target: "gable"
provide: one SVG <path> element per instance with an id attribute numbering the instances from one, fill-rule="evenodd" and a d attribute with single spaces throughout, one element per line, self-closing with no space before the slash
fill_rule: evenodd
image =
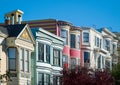
<path id="1" fill-rule="evenodd" d="M 29 32 L 25 29 L 21 35 L 20 36 L 21 39 L 23 39 L 31 41 L 30 36 L 28 33 Z"/>
<path id="2" fill-rule="evenodd" d="M 31 43 L 35 44 L 35 40 L 33 35 L 28 25 L 27 24 L 18 36 L 17 38 L 21 39 L 22 40 L 27 41 Z"/>

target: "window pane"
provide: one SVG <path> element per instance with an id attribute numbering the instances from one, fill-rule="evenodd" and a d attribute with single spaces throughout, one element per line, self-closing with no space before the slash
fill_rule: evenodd
<path id="1" fill-rule="evenodd" d="M 14 71 L 16 70 L 16 59 L 9 59 L 9 70 Z"/>
<path id="2" fill-rule="evenodd" d="M 46 45 L 46 62 L 50 63 L 50 46 L 48 45 Z"/>
<path id="3" fill-rule="evenodd" d="M 38 43 L 38 60 L 42 61 L 43 63 L 44 59 L 44 44 Z"/>
<path id="4" fill-rule="evenodd" d="M 72 34 L 70 36 L 70 44 L 71 48 L 75 48 L 75 36 L 76 35 Z"/>
<path id="5" fill-rule="evenodd" d="M 16 58 L 16 48 L 8 48 L 8 52 L 9 58 Z"/>

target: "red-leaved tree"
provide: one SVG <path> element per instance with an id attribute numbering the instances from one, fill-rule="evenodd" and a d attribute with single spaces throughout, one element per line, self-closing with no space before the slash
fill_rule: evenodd
<path id="1" fill-rule="evenodd" d="M 94 71 L 90 69 L 82 68 L 79 68 L 75 69 L 63 69 L 62 73 L 63 75 L 61 79 L 62 83 L 61 81 L 61 85 L 114 85 L 114 78 L 113 78 L 108 70 L 96 70 Z"/>

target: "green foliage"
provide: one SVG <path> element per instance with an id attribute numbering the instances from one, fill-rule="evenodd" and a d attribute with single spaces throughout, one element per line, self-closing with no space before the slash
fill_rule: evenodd
<path id="1" fill-rule="evenodd" d="M 0 82 L 4 82 L 11 81 L 11 77 L 10 79 L 11 73 L 8 71 L 7 70 L 6 74 L 2 74 L 2 76 L 0 73 Z"/>
<path id="2" fill-rule="evenodd" d="M 114 85 L 120 85 L 120 63 L 116 64 L 118 65 L 115 65 L 112 71 L 112 74 L 115 79 L 115 83 L 117 84 Z"/>

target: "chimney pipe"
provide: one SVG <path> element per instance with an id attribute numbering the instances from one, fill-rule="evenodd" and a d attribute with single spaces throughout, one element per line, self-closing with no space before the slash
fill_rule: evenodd
<path id="1" fill-rule="evenodd" d="M 12 18 L 12 23 L 14 26 L 14 14 L 11 14 Z"/>
<path id="2" fill-rule="evenodd" d="M 5 17 L 5 23 L 6 25 L 10 25 L 10 18 L 9 17 Z"/>
<path id="3" fill-rule="evenodd" d="M 21 15 L 18 15 L 18 24 L 21 24 Z"/>

